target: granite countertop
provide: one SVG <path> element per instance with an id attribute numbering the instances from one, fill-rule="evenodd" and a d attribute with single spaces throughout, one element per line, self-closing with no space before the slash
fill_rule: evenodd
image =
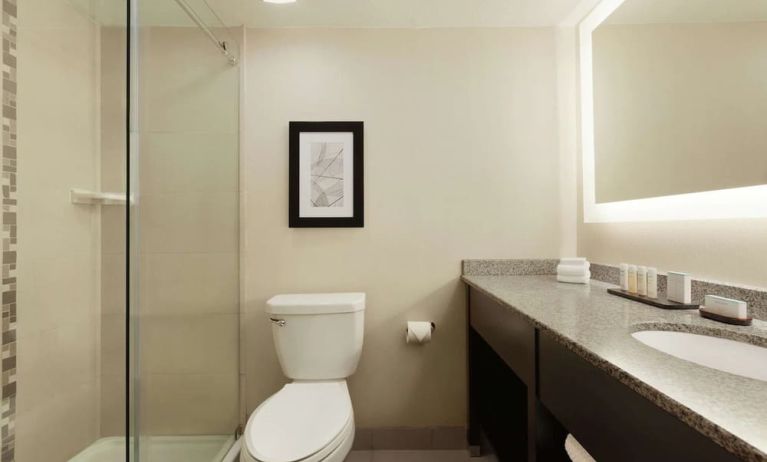
<path id="1" fill-rule="evenodd" d="M 676 358 L 656 350 L 637 341 L 629 334 L 639 330 L 672 330 L 715 335 L 767 347 L 767 322 L 755 320 L 752 327 L 730 326 L 701 318 L 695 310 L 663 310 L 608 294 L 606 289 L 615 285 L 592 280 L 589 285 L 559 284 L 554 276 L 462 276 L 466 283 L 520 314 L 541 330 L 550 333 L 568 348 L 710 438 L 729 451 L 746 460 L 767 461 L 767 383 L 715 370 Z"/>

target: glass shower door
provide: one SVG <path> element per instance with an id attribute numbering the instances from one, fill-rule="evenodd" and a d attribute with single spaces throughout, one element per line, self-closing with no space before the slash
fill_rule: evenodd
<path id="1" fill-rule="evenodd" d="M 127 0 L 7 0 L 2 2 L 3 125 L 2 150 L 3 163 L 2 410 L 2 460 L 11 462 L 125 460 L 125 278 L 126 64 Z"/>
<path id="2" fill-rule="evenodd" d="M 158 462 L 176 460 L 210 462 L 221 460 L 232 443 L 239 421 L 239 68 L 235 59 L 238 51 L 237 38 L 220 21 L 204 0 L 134 0 L 131 73 L 132 103 L 131 131 L 130 296 L 131 329 L 130 344 L 131 406 L 132 460 Z"/>

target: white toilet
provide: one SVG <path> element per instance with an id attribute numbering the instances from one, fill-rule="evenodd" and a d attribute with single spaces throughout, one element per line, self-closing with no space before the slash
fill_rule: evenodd
<path id="1" fill-rule="evenodd" d="M 351 448 L 355 432 L 353 410 L 345 379 L 355 372 L 363 345 L 365 293 L 335 293 L 331 294 L 312 294 L 278 295 L 268 300 L 266 312 L 272 323 L 272 331 L 278 357 L 285 375 L 293 381 L 259 405 L 249 418 L 243 436 L 240 462 L 342 462 Z"/>

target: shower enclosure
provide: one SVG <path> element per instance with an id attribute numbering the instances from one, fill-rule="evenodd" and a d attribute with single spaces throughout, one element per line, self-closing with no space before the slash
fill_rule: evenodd
<path id="1" fill-rule="evenodd" d="M 77 461 L 210 462 L 222 460 L 233 443 L 241 419 L 239 400 L 239 45 L 242 31 L 227 26 L 205 0 L 4 0 L 1 7 L 3 20 L 2 255 L 2 410 L 0 414 L 1 462 Z"/>

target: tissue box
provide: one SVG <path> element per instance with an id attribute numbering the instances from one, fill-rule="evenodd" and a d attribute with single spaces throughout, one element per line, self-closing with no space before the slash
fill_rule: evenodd
<path id="1" fill-rule="evenodd" d="M 672 272 L 668 272 L 667 279 L 667 296 L 668 300 L 684 304 L 691 304 L 691 277 L 688 273 Z"/>

